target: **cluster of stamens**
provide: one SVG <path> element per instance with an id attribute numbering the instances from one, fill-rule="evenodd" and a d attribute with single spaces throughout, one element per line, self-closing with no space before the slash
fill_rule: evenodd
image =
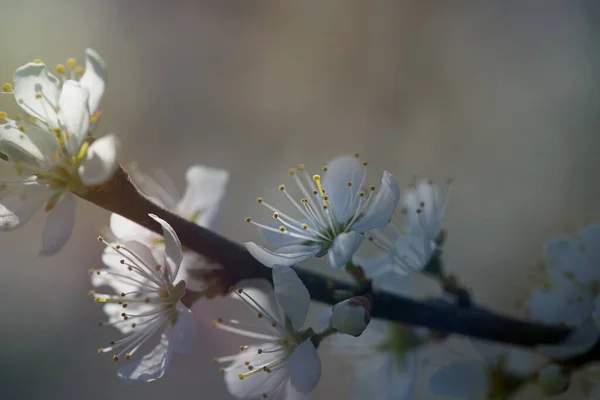
<path id="1" fill-rule="evenodd" d="M 251 223 L 265 230 L 282 234 L 298 239 L 308 244 L 316 244 L 326 247 L 330 246 L 337 235 L 349 231 L 353 224 L 357 222 L 371 201 L 376 190 L 376 186 L 370 186 L 368 196 L 362 191 L 356 193 L 353 187 L 357 182 L 347 182 L 352 210 L 348 218 L 343 220 L 336 216 L 336 208 L 322 184 L 321 175 L 315 175 L 311 178 L 305 170 L 305 166 L 301 163 L 297 169 L 289 169 L 289 175 L 293 177 L 298 188 L 304 197 L 299 202 L 291 196 L 284 184 L 280 185 L 279 189 L 310 224 L 296 219 L 272 206 L 261 197 L 257 198 L 257 202 L 273 212 L 273 218 L 281 224 L 277 227 L 270 226 L 253 221 L 250 217 L 245 218 L 246 222 Z M 363 186 L 366 175 L 367 162 L 362 162 L 363 172 L 359 187 Z M 327 171 L 329 167 L 325 166 L 322 171 Z"/>

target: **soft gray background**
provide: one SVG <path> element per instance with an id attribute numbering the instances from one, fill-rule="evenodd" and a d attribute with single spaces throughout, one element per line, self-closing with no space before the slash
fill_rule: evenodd
<path id="1" fill-rule="evenodd" d="M 358 151 L 370 162 L 373 183 L 383 168 L 393 172 L 404 185 L 416 174 L 442 180 L 451 176 L 455 182 L 445 225 L 450 232 L 446 251 L 447 265 L 472 289 L 479 303 L 521 316 L 515 305 L 540 279 L 534 268 L 543 242 L 559 232 L 571 231 L 600 212 L 597 72 L 600 66 L 598 5 L 593 1 L 406 1 L 316 0 L 302 1 L 218 0 L 211 1 L 107 0 L 5 0 L 1 2 L 0 80 L 9 81 L 15 68 L 39 56 L 50 66 L 74 56 L 82 60 L 85 47 L 94 47 L 108 63 L 110 80 L 103 104 L 104 115 L 98 133 L 117 132 L 123 141 L 123 163 L 136 162 L 144 169 L 163 168 L 181 187 L 186 167 L 197 162 L 231 171 L 229 194 L 223 205 L 220 232 L 239 241 L 256 239 L 256 232 L 242 220 L 248 215 L 261 216 L 255 197 L 277 197 L 276 185 L 286 182 L 288 168 L 301 162 L 315 169 L 336 155 Z M 0 298 L 0 399 L 133 399 L 228 398 L 210 357 L 235 351 L 241 339 L 203 327 L 193 357 L 176 357 L 165 378 L 147 386 L 125 387 L 116 380 L 113 360 L 96 356 L 96 349 L 117 334 L 95 327 L 103 312 L 89 298 L 88 268 L 98 267 L 102 248 L 94 238 L 107 223 L 108 213 L 81 201 L 74 236 L 60 255 L 45 260 L 37 256 L 44 217 L 41 212 L 21 231 L 1 235 Z M 347 371 L 325 356 L 326 371 L 314 399 L 345 398 Z M 234 307 L 226 301 L 198 303 L 194 310 L 200 321 L 208 321 Z M 449 343 L 428 364 L 437 366 L 457 357 Z M 11 96 L 3 96 L 0 108 L 16 112 Z M 425 389 L 426 369 L 416 399 L 430 399 Z M 535 388 L 523 398 L 537 398 Z"/>

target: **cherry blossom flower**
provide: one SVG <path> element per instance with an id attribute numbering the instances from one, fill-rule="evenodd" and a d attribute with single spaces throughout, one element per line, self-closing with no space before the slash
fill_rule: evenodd
<path id="1" fill-rule="evenodd" d="M 321 363 L 310 337 L 315 333 L 311 328 L 303 329 L 310 301 L 309 293 L 294 271 L 290 267 L 278 266 L 273 269 L 274 290 L 264 284 L 257 287 L 241 288 L 232 288 L 232 294 L 245 303 L 256 317 L 257 326 L 247 326 L 236 320 L 225 321 L 220 319 L 212 324 L 217 328 L 249 338 L 261 340 L 262 344 L 243 345 L 239 354 L 214 359 L 216 363 L 228 365 L 221 368 L 229 392 L 237 398 L 248 399 L 300 399 L 313 390 L 319 382 L 321 374 Z"/>
<path id="2" fill-rule="evenodd" d="M 190 353 L 196 340 L 197 324 L 190 310 L 179 301 L 186 291 L 185 281 L 179 279 L 180 264 L 183 258 L 181 244 L 176 234 L 169 224 L 154 215 L 149 215 L 162 226 L 164 238 L 164 251 L 162 263 L 157 262 L 150 248 L 135 240 L 131 240 L 119 243 L 109 243 L 100 236 L 99 240 L 107 246 L 103 255 L 103 262 L 107 268 L 90 271 L 94 287 L 109 286 L 115 291 L 116 295 L 108 295 L 92 292 L 96 302 L 104 304 L 104 311 L 108 317 L 108 322 L 100 323 L 101 326 L 114 326 L 125 336 L 121 339 L 112 341 L 109 346 L 99 349 L 98 354 L 113 353 L 113 358 L 116 362 L 124 356 L 129 361 L 146 342 L 159 335 L 160 339 L 155 348 L 138 360 L 120 367 L 117 372 L 118 377 L 129 382 L 149 382 L 161 378 L 170 363 L 173 352 L 184 354 Z"/>
<path id="3" fill-rule="evenodd" d="M 518 347 L 472 340 L 471 343 L 478 355 L 478 359 L 456 361 L 435 372 L 429 379 L 429 387 L 432 393 L 436 395 L 460 399 L 478 399 L 483 398 L 491 400 L 508 398 L 518 390 L 534 371 L 534 353 Z"/>
<path id="4" fill-rule="evenodd" d="M 246 247 L 253 256 L 266 266 L 283 265 L 289 266 L 315 257 L 327 256 L 330 267 L 335 268 L 345 266 L 362 242 L 366 231 L 385 226 L 392 216 L 399 200 L 400 192 L 399 186 L 394 177 L 388 172 L 384 172 L 380 187 L 370 186 L 367 196 L 363 190 L 366 174 L 366 162 L 361 163 L 357 155 L 337 157 L 322 169 L 326 172 L 323 178 L 319 175 L 309 176 L 302 164 L 297 170 L 291 169 L 290 173 L 303 197 L 297 202 L 283 184 L 278 188 L 290 201 L 302 217 L 296 219 L 259 198 L 257 202 L 272 211 L 277 225 L 259 224 L 249 218 L 245 220 L 258 226 L 266 241 L 278 250 L 270 251 L 252 242 L 246 243 Z"/>
<path id="5" fill-rule="evenodd" d="M 4 90 L 13 93 L 18 104 L 31 115 L 31 123 L 23 119 L 9 119 L 6 113 L 0 112 L 0 158 L 14 169 L 18 175 L 18 179 L 0 179 L 0 230 L 13 230 L 22 226 L 43 206 L 48 215 L 42 236 L 42 249 L 40 254 L 48 256 L 57 253 L 71 236 L 75 215 L 75 198 L 68 193 L 84 194 L 89 186 L 100 184 L 111 177 L 118 165 L 119 143 L 115 135 L 107 135 L 91 143 L 86 140 L 89 130 L 94 123 L 94 116 L 105 86 L 106 74 L 104 63 L 94 51 L 87 49 L 87 68 L 79 81 L 68 79 L 62 81 L 50 74 L 45 65 L 40 62 L 29 63 L 15 71 L 14 78 L 14 91 L 11 84 L 5 84 Z"/>
<path id="6" fill-rule="evenodd" d="M 155 178 L 145 175 L 134 169 L 130 174 L 136 185 L 156 203 L 170 210 L 176 214 L 206 228 L 214 229 L 220 206 L 224 196 L 229 176 L 227 171 L 194 164 L 186 171 L 186 178 L 187 186 L 182 196 L 173 183 L 165 174 L 157 172 Z M 110 229 L 119 241 L 136 240 L 149 247 L 157 259 L 164 253 L 164 240 L 161 236 L 117 214 L 113 213 L 110 218 Z M 184 250 L 180 275 L 180 279 L 185 280 L 188 288 L 194 290 L 206 290 L 206 283 L 194 278 L 195 273 L 201 271 L 210 271 L 218 266 L 196 253 Z"/>

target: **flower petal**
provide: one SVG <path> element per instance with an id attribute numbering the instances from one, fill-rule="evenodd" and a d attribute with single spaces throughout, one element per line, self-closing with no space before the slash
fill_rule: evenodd
<path id="1" fill-rule="evenodd" d="M 256 226 L 261 236 L 265 242 L 269 245 L 273 247 L 280 247 L 289 245 L 302 243 L 304 239 L 295 237 L 285 233 L 279 231 L 275 232 L 267 229 L 265 229 L 260 226 Z M 310 220 L 298 219 L 298 222 L 307 224 L 309 228 L 316 230 L 314 223 Z M 282 223 L 275 221 L 263 224 L 276 229 L 280 227 Z"/>
<path id="2" fill-rule="evenodd" d="M 363 232 L 371 229 L 382 228 L 390 221 L 397 207 L 400 197 L 400 188 L 396 180 L 393 175 L 385 171 L 382 178 L 381 186 L 376 192 L 365 213 L 351 228 L 356 231 Z"/>
<path id="3" fill-rule="evenodd" d="M 350 232 L 343 233 L 337 236 L 327 254 L 329 266 L 332 268 L 337 268 L 344 267 L 352 258 L 354 254 L 358 249 L 364 239 L 363 235 L 357 232 L 352 231 Z"/>
<path id="4" fill-rule="evenodd" d="M 275 266 L 272 271 L 273 277 L 274 291 L 278 302 L 282 307 L 286 315 L 290 320 L 295 331 L 297 331 L 301 329 L 305 321 L 310 303 L 310 294 L 294 270 L 286 266 Z"/>
<path id="5" fill-rule="evenodd" d="M 436 249 L 435 243 L 421 233 L 416 233 L 412 235 L 399 236 L 394 243 L 394 247 L 390 253 L 391 256 L 394 260 L 394 270 L 401 274 L 410 274 L 422 271 L 428 264 Z"/>
<path id="6" fill-rule="evenodd" d="M 60 91 L 58 79 L 50 73 L 45 65 L 41 63 L 29 63 L 16 70 L 13 76 L 15 98 L 17 102 L 26 113 L 40 120 L 45 122 L 52 128 L 58 127 L 58 122 L 57 109 Z M 38 99 L 37 95 L 42 95 Z"/>
<path id="7" fill-rule="evenodd" d="M 226 188 L 229 178 L 229 173 L 224 170 L 202 166 L 203 165 L 194 165 L 187 170 L 186 174 L 187 188 L 181 200 L 177 206 L 177 211 L 179 215 L 205 227 L 211 227 L 214 223 L 218 213 L 220 204 L 225 194 Z"/>
<path id="8" fill-rule="evenodd" d="M 105 88 L 107 80 L 107 69 L 105 63 L 96 51 L 90 48 L 86 49 L 86 62 L 85 71 L 78 83 L 89 92 L 88 105 L 88 109 L 91 116 L 98 110 Z"/>
<path id="9" fill-rule="evenodd" d="M 159 344 L 149 353 L 137 361 L 126 365 L 118 369 L 117 374 L 119 378 L 129 383 L 147 383 L 158 379 L 162 377 L 171 360 L 172 355 L 172 351 L 169 339 L 165 334 L 162 334 Z"/>
<path id="10" fill-rule="evenodd" d="M 180 354 L 188 354 L 193 350 L 197 337 L 198 327 L 196 319 L 191 311 L 179 301 L 176 306 L 176 308 L 178 313 L 175 325 L 167 329 L 166 334 L 169 338 L 171 344 L 174 351 Z"/>
<path id="11" fill-rule="evenodd" d="M 161 225 L 165 244 L 165 250 L 164 261 L 170 272 L 170 277 L 171 283 L 176 279 L 179 268 L 183 258 L 183 255 L 181 243 L 177 235 L 171 226 L 165 221 L 153 214 L 148 215 Z"/>
<path id="12" fill-rule="evenodd" d="M 62 198 L 48 214 L 42 235 L 42 248 L 40 252 L 40 256 L 50 256 L 55 255 L 58 251 L 62 249 L 69 239 L 73 230 L 75 219 L 76 203 L 75 196 L 71 194 L 65 194 Z"/>
<path id="13" fill-rule="evenodd" d="M 288 361 L 288 369 L 291 385 L 298 391 L 302 393 L 309 393 L 315 388 L 319 381 L 321 376 L 321 362 L 318 356 L 317 351 L 312 343 L 312 341 L 308 339 L 296 347 Z"/>
<path id="14" fill-rule="evenodd" d="M 23 226 L 52 195 L 52 193 L 46 186 L 38 184 L 35 180 L 18 183 L 4 183 L 0 184 L 0 231 L 9 231 Z"/>
<path id="15" fill-rule="evenodd" d="M 402 201 L 403 206 L 406 211 L 407 230 L 410 232 L 420 232 L 426 236 L 429 240 L 435 240 L 440 229 L 441 223 L 448 199 L 449 187 L 444 190 L 438 185 L 427 179 L 420 179 L 405 192 Z"/>
<path id="16" fill-rule="evenodd" d="M 549 275 L 554 279 L 564 279 L 575 280 L 586 285 L 596 278 L 598 273 L 595 270 L 595 266 L 591 265 L 584 251 L 582 243 L 574 237 L 563 235 L 550 240 L 545 246 L 544 251 L 544 256 L 547 261 L 547 270 Z"/>
<path id="17" fill-rule="evenodd" d="M 150 231 L 136 223 L 118 214 L 114 213 L 110 217 L 110 221 L 109 225 L 112 232 L 119 240 L 133 240 L 138 239 L 145 243 L 146 239 L 145 236 L 149 236 L 155 234 Z"/>
<path id="18" fill-rule="evenodd" d="M 80 166 L 78 172 L 83 183 L 87 185 L 97 185 L 102 183 L 111 178 L 118 167 L 118 163 L 120 154 L 120 142 L 115 135 L 110 134 L 94 141 L 87 150 L 86 157 Z"/>
<path id="19" fill-rule="evenodd" d="M 87 136 L 90 123 L 90 115 L 87 107 L 89 95 L 88 91 L 81 86 L 79 82 L 68 80 L 63 83 L 59 101 L 59 120 L 65 136 L 66 146 L 70 154 L 74 156 L 78 154 L 80 147 Z"/>
<path id="20" fill-rule="evenodd" d="M 315 256 L 320 251 L 320 246 L 292 245 L 282 247 L 274 252 L 268 250 L 252 242 L 248 242 L 244 244 L 251 255 L 264 265 L 270 268 L 274 267 L 275 265 L 290 266 L 300 262 L 305 261 Z"/>
<path id="21" fill-rule="evenodd" d="M 353 199 L 353 204 L 357 202 L 359 198 L 358 194 L 362 189 L 362 182 L 364 175 L 364 170 L 359 160 L 355 156 L 348 155 L 336 158 L 329 162 L 327 172 L 322 180 L 322 184 L 328 196 L 338 221 L 346 221 L 351 217 L 350 212 L 352 209 L 351 199 Z M 351 182 L 351 187 L 347 184 Z"/>
<path id="22" fill-rule="evenodd" d="M 577 356 L 583 354 L 593 347 L 600 337 L 600 329 L 593 321 L 576 327 L 572 333 L 562 343 L 555 345 L 548 345 L 536 346 L 536 350 L 545 355 L 554 359 L 564 359 Z"/>
<path id="23" fill-rule="evenodd" d="M 529 298 L 526 305 L 529 312 L 534 318 L 549 324 L 555 324 L 578 325 L 583 323 L 591 314 L 594 306 L 592 298 L 579 290 L 576 285 L 571 284 L 567 287 L 566 284 L 559 288 L 548 290 L 537 290 L 532 293 Z"/>
<path id="24" fill-rule="evenodd" d="M 53 136 L 53 135 L 34 126 L 27 126 L 23 133 L 19 128 L 20 124 L 12 120 L 5 120 L 0 126 L 0 153 L 5 154 L 10 162 L 24 162 L 28 164 L 35 164 L 46 159 L 51 153 L 44 153 L 44 149 L 40 149 L 37 143 L 32 140 L 33 137 L 37 139 L 46 136 Z"/>
<path id="25" fill-rule="evenodd" d="M 481 397 L 486 394 L 488 385 L 485 371 L 481 362 L 473 360 L 455 362 L 446 366 L 432 374 L 429 379 L 429 388 L 432 393 L 439 396 L 445 396 L 462 399 L 468 399 Z"/>

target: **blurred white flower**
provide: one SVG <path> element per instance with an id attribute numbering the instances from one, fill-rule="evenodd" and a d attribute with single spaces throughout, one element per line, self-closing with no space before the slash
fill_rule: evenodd
<path id="1" fill-rule="evenodd" d="M 187 186 L 183 195 L 179 193 L 173 182 L 165 175 L 161 173 L 156 173 L 156 178 L 142 174 L 135 169 L 130 172 L 130 176 L 143 193 L 149 197 L 156 203 L 168 209 L 172 212 L 188 220 L 206 228 L 214 228 L 219 209 L 225 193 L 229 175 L 228 171 L 197 165 L 189 167 L 186 173 Z M 155 257 L 159 258 L 164 252 L 164 242 L 161 236 L 117 214 L 113 213 L 110 218 L 110 229 L 119 241 L 136 240 L 150 248 Z M 210 271 L 218 266 L 196 253 L 184 249 L 180 275 L 180 279 L 185 280 L 188 288 L 195 290 L 205 290 L 206 283 L 192 276 L 195 272 Z"/>
<path id="2" fill-rule="evenodd" d="M 122 366 L 117 372 L 118 377 L 129 382 L 149 382 L 161 378 L 170 362 L 173 352 L 184 354 L 191 352 L 195 341 L 197 330 L 197 323 L 190 310 L 179 301 L 186 291 L 185 281 L 180 280 L 178 275 L 182 258 L 182 250 L 180 241 L 170 225 L 154 215 L 149 215 L 162 226 L 164 238 L 164 251 L 162 263 L 157 262 L 150 249 L 140 242 L 133 240 L 117 243 L 108 243 L 102 238 L 98 239 L 107 245 L 102 258 L 106 268 L 90 271 L 93 286 L 110 286 L 118 294 L 112 295 L 92 293 L 97 303 L 105 304 L 104 311 L 108 317 L 108 323 L 100 323 L 101 326 L 113 326 L 126 335 L 121 339 L 112 341 L 110 346 L 97 350 L 101 354 L 112 352 L 115 361 L 124 356 L 129 360 L 139 348 L 156 335 L 160 335 L 160 342 L 154 349 L 137 361 Z"/>
<path id="3" fill-rule="evenodd" d="M 478 399 L 483 398 L 491 400 L 508 398 L 517 391 L 524 382 L 534 371 L 534 353 L 518 347 L 470 340 L 480 359 L 456 361 L 435 372 L 429 379 L 429 387 L 432 393 L 436 395 L 460 399 Z"/>
<path id="4" fill-rule="evenodd" d="M 600 336 L 600 330 L 594 321 L 596 304 L 600 303 L 600 243 L 600 225 L 591 225 L 579 229 L 577 237 L 564 235 L 553 239 L 547 243 L 544 249 L 545 267 L 546 271 L 549 276 L 549 287 L 534 291 L 530 296 L 526 304 L 531 317 L 549 324 L 569 325 L 575 327 L 573 334 L 561 345 L 553 346 L 538 346 L 538 351 L 553 358 L 566 358 L 583 353 L 593 346 Z"/>
<path id="5" fill-rule="evenodd" d="M 0 230 L 13 230 L 25 224 L 42 205 L 49 214 L 43 231 L 41 255 L 53 255 L 61 249 L 71 236 L 75 214 L 75 200 L 68 192 L 84 194 L 88 186 L 100 184 L 111 177 L 117 167 L 120 148 L 117 138 L 113 135 L 107 135 L 90 144 L 86 139 L 94 118 L 89 112 L 97 106 L 103 91 L 106 77 L 102 61 L 94 51 L 88 50 L 87 69 L 80 81 L 70 80 L 62 82 L 49 73 L 45 65 L 37 62 L 26 64 L 14 73 L 14 92 L 10 84 L 4 85 L 4 90 L 14 94 L 18 104 L 32 116 L 33 125 L 21 119 L 9 119 L 5 112 L 0 112 L 0 158 L 12 166 L 20 179 L 0 179 Z"/>
<path id="6" fill-rule="evenodd" d="M 556 396 L 564 392 L 568 388 L 570 381 L 570 374 L 561 366 L 557 364 L 550 364 L 540 369 L 538 377 L 538 383 L 543 394 L 547 396 Z"/>
<path id="7" fill-rule="evenodd" d="M 418 366 L 418 348 L 428 340 L 420 331 L 382 320 L 372 319 L 364 332 L 358 337 L 343 335 L 334 335 L 327 339 L 327 343 L 331 345 L 334 354 L 341 356 L 348 356 L 353 363 L 354 368 L 351 381 L 350 400 L 362 400 L 371 398 L 381 400 L 405 400 L 410 399 L 416 385 Z"/>
<path id="8" fill-rule="evenodd" d="M 244 302 L 257 317 L 257 322 L 263 325 L 265 333 L 257 332 L 258 327 L 246 327 L 237 320 L 224 321 L 220 319 L 212 324 L 217 328 L 264 342 L 257 345 L 242 346 L 239 354 L 214 359 L 215 363 L 227 363 L 227 367 L 221 368 L 229 392 L 237 398 L 250 399 L 258 398 L 265 399 L 300 399 L 313 390 L 319 382 L 321 374 L 321 363 L 311 339 L 313 333 L 312 329 L 302 330 L 310 302 L 309 293 L 294 271 L 290 267 L 278 266 L 273 268 L 274 292 L 270 287 L 248 288 L 232 288 L 232 294 Z"/>
<path id="9" fill-rule="evenodd" d="M 441 221 L 447 204 L 450 187 L 450 183 L 445 187 L 440 186 L 427 179 L 416 180 L 402 196 L 402 213 L 404 217 L 403 225 L 399 228 L 392 221 L 383 229 L 377 229 L 370 231 L 367 237 L 382 252 L 374 257 L 354 257 L 355 264 L 360 265 L 369 277 L 376 277 L 382 274 L 394 273 L 402 276 L 420 272 L 426 267 L 436 251 L 441 231 Z"/>
<path id="10" fill-rule="evenodd" d="M 368 196 L 362 191 L 366 175 L 366 163 L 361 163 L 357 155 L 337 157 L 322 169 L 327 172 L 323 178 L 318 175 L 310 177 L 301 164 L 297 170 L 289 170 L 304 198 L 298 202 L 290 195 L 284 185 L 280 185 L 279 189 L 292 203 L 301 215 L 302 219 L 296 219 L 272 206 L 259 197 L 258 202 L 271 210 L 276 221 L 274 226 L 256 223 L 249 218 L 245 220 L 258 226 L 269 244 L 279 248 L 274 251 L 270 251 L 252 242 L 246 243 L 246 247 L 253 256 L 266 266 L 283 265 L 289 266 L 316 257 L 327 255 L 330 268 L 344 267 L 362 243 L 366 231 L 385 226 L 392 216 L 399 200 L 400 188 L 394 177 L 388 171 L 384 172 L 380 187 L 370 186 Z"/>

